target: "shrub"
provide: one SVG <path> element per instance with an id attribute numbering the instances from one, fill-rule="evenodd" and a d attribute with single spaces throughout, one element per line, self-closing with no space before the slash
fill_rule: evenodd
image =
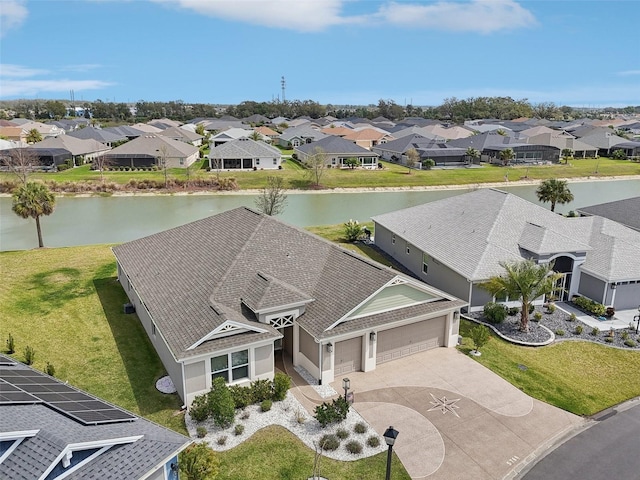
<path id="1" fill-rule="evenodd" d="M 198 438 L 204 438 L 207 434 L 208 432 L 206 428 L 202 426 L 198 426 L 200 427 L 197 427 L 196 432 Z"/>
<path id="2" fill-rule="evenodd" d="M 320 445 L 322 449 L 328 451 L 332 451 L 336 450 L 339 446 L 340 442 L 336 435 L 332 434 L 326 434 L 321 437 L 320 441 Z"/>
<path id="3" fill-rule="evenodd" d="M 15 353 L 15 342 L 14 337 L 10 333 L 6 341 L 7 349 L 7 354 L 11 354 Z"/>
<path id="4" fill-rule="evenodd" d="M 565 331 L 561 329 L 557 329 L 555 332 L 556 335 L 559 336 L 563 336 L 565 335 Z"/>
<path id="5" fill-rule="evenodd" d="M 243 420 L 247 420 L 250 416 L 250 411 L 248 410 L 243 410 L 240 416 L 240 419 Z"/>
<path id="6" fill-rule="evenodd" d="M 572 312 L 566 320 L 572 322 L 577 320 L 577 318 L 576 314 Z"/>
<path id="7" fill-rule="evenodd" d="M 435 161 L 429 157 L 421 162 L 423 168 L 427 170 L 430 170 L 434 165 L 435 167 Z"/>
<path id="8" fill-rule="evenodd" d="M 277 372 L 274 377 L 273 384 L 273 401 L 281 401 L 285 399 L 287 393 L 290 388 L 291 384 L 291 378 L 287 375 L 281 372 Z"/>
<path id="9" fill-rule="evenodd" d="M 254 402 L 253 401 L 252 391 L 250 387 L 244 387 L 236 385 L 233 385 L 228 387 L 234 402 L 234 404 L 236 409 L 243 409 Z"/>
<path id="10" fill-rule="evenodd" d="M 260 406 L 262 412 L 266 412 L 270 410 L 272 407 L 272 400 L 268 399 L 266 399 L 262 401 Z"/>
<path id="11" fill-rule="evenodd" d="M 205 443 L 194 443 L 180 453 L 178 462 L 180 473 L 180 477 L 184 479 L 212 479 L 217 477 L 220 465 L 220 461 L 214 451 Z"/>
<path id="12" fill-rule="evenodd" d="M 32 365 L 35 359 L 35 351 L 32 347 L 28 346 L 27 346 L 24 351 L 24 359 L 25 359 L 24 363 L 27 365 Z"/>
<path id="13" fill-rule="evenodd" d="M 606 310 L 605 306 L 586 297 L 581 296 L 577 296 L 573 298 L 573 303 L 579 307 L 583 310 L 597 316 L 601 316 L 605 314 Z"/>
<path id="14" fill-rule="evenodd" d="M 227 440 L 227 436 L 221 436 L 217 439 L 216 443 L 221 446 L 225 445 Z"/>
<path id="15" fill-rule="evenodd" d="M 45 372 L 46 374 L 53 377 L 55 376 L 55 369 L 54 365 L 49 362 L 46 363 Z"/>
<path id="16" fill-rule="evenodd" d="M 605 342 L 610 343 L 612 343 L 614 339 L 613 337 L 607 336 L 605 338 Z"/>
<path id="17" fill-rule="evenodd" d="M 241 424 L 236 424 L 234 428 L 234 434 L 237 436 L 241 435 L 244 432 L 245 426 Z"/>
<path id="18" fill-rule="evenodd" d="M 627 340 L 629 337 L 629 332 L 625 330 L 624 329 L 621 333 L 621 339 L 623 340 Z"/>
<path id="19" fill-rule="evenodd" d="M 353 440 L 348 442 L 345 446 L 346 450 L 350 453 L 355 455 L 361 453 L 363 449 L 363 447 L 361 443 L 357 441 Z"/>
<path id="20" fill-rule="evenodd" d="M 534 313 L 533 320 L 539 322 L 542 318 L 542 313 L 538 311 L 537 311 Z"/>
<path id="21" fill-rule="evenodd" d="M 341 422 L 345 419 L 348 413 L 350 404 L 341 396 L 333 400 L 331 404 L 324 402 L 316 407 L 314 411 L 316 420 L 319 422 L 322 427 L 326 427 L 328 424 Z"/>
<path id="22" fill-rule="evenodd" d="M 624 345 L 632 348 L 636 346 L 636 342 L 635 341 L 631 339 L 628 339 L 624 341 Z"/>
<path id="23" fill-rule="evenodd" d="M 204 420 L 209 417 L 210 413 L 208 402 L 208 395 L 206 394 L 196 396 L 192 402 L 189 412 L 190 415 L 193 420 L 199 422 Z"/>
<path id="24" fill-rule="evenodd" d="M 528 311 L 529 314 L 532 314 L 534 312 L 535 308 L 536 307 L 532 304 L 529 304 Z"/>
<path id="25" fill-rule="evenodd" d="M 208 395 L 208 404 L 211 416 L 215 425 L 223 428 L 227 428 L 233 423 L 235 416 L 235 405 L 230 391 L 223 377 L 215 377 L 212 388 Z"/>
<path id="26" fill-rule="evenodd" d="M 477 326 L 470 330 L 470 336 L 474 344 L 476 352 L 481 348 L 488 342 L 489 338 L 489 332 L 487 328 L 481 325 L 477 325 Z"/>
<path id="27" fill-rule="evenodd" d="M 491 323 L 497 324 L 502 323 L 505 319 L 507 315 L 508 311 L 506 306 L 504 305 L 493 302 L 488 302 L 484 307 L 483 312 L 486 319 Z"/>
<path id="28" fill-rule="evenodd" d="M 347 439 L 346 438 L 349 436 L 349 432 L 345 429 L 341 428 L 336 430 L 336 436 L 341 440 Z"/>
<path id="29" fill-rule="evenodd" d="M 259 403 L 264 401 L 273 397 L 273 392 L 272 385 L 271 381 L 267 380 L 257 380 L 251 383 L 251 395 L 253 399 L 253 403 Z"/>
<path id="30" fill-rule="evenodd" d="M 354 432 L 358 434 L 363 434 L 367 432 L 368 428 L 366 424 L 362 422 L 358 422 L 354 427 Z"/>
<path id="31" fill-rule="evenodd" d="M 347 241 L 352 243 L 358 240 L 362 236 L 363 232 L 362 227 L 357 220 L 351 219 L 343 224 L 343 230 L 344 236 Z"/>
<path id="32" fill-rule="evenodd" d="M 514 316 L 518 314 L 520 310 L 519 309 L 518 307 L 511 307 L 509 308 L 508 309 L 508 315 L 510 316 Z"/>
<path id="33" fill-rule="evenodd" d="M 557 307 L 556 306 L 555 304 L 551 303 L 552 304 L 548 304 L 547 309 L 547 313 L 551 314 L 555 312 Z"/>
<path id="34" fill-rule="evenodd" d="M 374 435 L 373 435 L 369 437 L 368 436 L 367 442 L 366 442 L 369 447 L 375 448 L 379 446 L 380 444 L 380 440 L 378 436 Z"/>
<path id="35" fill-rule="evenodd" d="M 599 331 L 598 327 L 593 327 L 592 332 L 591 330 L 591 335 L 593 336 L 597 336 L 599 332 Z"/>
<path id="36" fill-rule="evenodd" d="M 577 325 L 574 330 L 575 334 L 582 334 L 583 330 L 583 327 L 581 325 Z"/>

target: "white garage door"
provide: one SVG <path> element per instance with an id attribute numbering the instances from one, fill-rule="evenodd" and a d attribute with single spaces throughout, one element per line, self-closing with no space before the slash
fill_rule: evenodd
<path id="1" fill-rule="evenodd" d="M 377 352 L 376 363 L 379 364 L 386 362 L 432 348 L 438 347 L 444 345 L 444 337 L 446 322 L 446 316 L 433 319 L 427 320 L 404 326 L 378 332 L 377 337 Z"/>
<path id="2" fill-rule="evenodd" d="M 361 370 L 362 346 L 362 337 L 357 337 L 352 339 L 337 342 L 335 346 L 334 367 L 334 375 L 339 375 Z"/>

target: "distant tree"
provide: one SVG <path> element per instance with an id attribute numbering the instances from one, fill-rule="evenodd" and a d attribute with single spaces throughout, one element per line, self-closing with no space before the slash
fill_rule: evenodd
<path id="1" fill-rule="evenodd" d="M 561 153 L 562 157 L 564 160 L 565 164 L 567 164 L 569 160 L 573 157 L 573 150 L 569 148 L 564 148 Z"/>
<path id="2" fill-rule="evenodd" d="M 254 130 L 249 136 L 250 139 L 256 141 L 260 141 L 262 138 L 262 136 L 258 131 Z"/>
<path id="3" fill-rule="evenodd" d="M 508 148 L 501 151 L 500 150 L 499 156 L 504 166 L 509 165 L 510 161 L 516 156 L 513 150 L 514 149 Z"/>
<path id="4" fill-rule="evenodd" d="M 62 102 L 58 101 L 47 101 L 45 104 L 45 108 L 50 119 L 51 118 L 59 119 L 66 116 L 66 107 Z"/>
<path id="5" fill-rule="evenodd" d="M 100 175 L 101 182 L 104 182 L 104 171 L 108 169 L 112 162 L 106 155 L 100 155 L 93 158 L 92 163 L 92 169 L 99 171 Z"/>
<path id="6" fill-rule="evenodd" d="M 411 174 L 413 169 L 419 161 L 420 160 L 420 156 L 416 149 L 415 148 L 411 148 L 405 152 L 406 160 L 406 165 L 409 169 L 408 173 Z"/>
<path id="7" fill-rule="evenodd" d="M 262 190 L 259 196 L 255 200 L 256 208 L 263 213 L 270 216 L 279 214 L 283 212 L 287 203 L 287 195 L 285 192 L 283 179 L 281 177 L 271 176 L 267 176 L 267 185 Z"/>
<path id="8" fill-rule="evenodd" d="M 40 217 L 44 215 L 47 216 L 54 212 L 56 199 L 52 192 L 42 183 L 29 182 L 19 187 L 13 194 L 12 201 L 12 209 L 15 214 L 23 218 L 35 218 L 36 224 L 39 247 L 44 247 L 42 236 L 40 221 Z"/>
<path id="9" fill-rule="evenodd" d="M 320 187 L 320 182 L 326 170 L 326 152 L 320 147 L 315 147 L 312 154 L 304 161 L 307 167 L 306 174 L 311 180 L 316 187 Z"/>
<path id="10" fill-rule="evenodd" d="M 519 298 L 521 302 L 521 310 L 520 331 L 528 331 L 529 309 L 532 301 L 544 295 L 548 295 L 554 291 L 556 282 L 564 274 L 553 272 L 553 263 L 536 264 L 533 260 L 525 260 L 512 263 L 501 262 L 500 264 L 506 272 L 502 275 L 491 277 L 487 282 L 481 283 L 480 287 L 486 290 L 494 296 L 507 297 L 511 299 Z"/>
<path id="11" fill-rule="evenodd" d="M 551 202 L 551 211 L 554 212 L 557 203 L 562 204 L 568 203 L 574 200 L 574 196 L 568 187 L 567 181 L 553 178 L 542 181 L 536 191 L 536 193 L 538 200 L 544 203 Z"/>
<path id="12" fill-rule="evenodd" d="M 2 166 L 5 167 L 18 178 L 23 185 L 27 183 L 29 175 L 33 169 L 41 166 L 41 160 L 32 148 L 16 148 L 9 151 L 9 154 L 2 156 Z"/>
<path id="13" fill-rule="evenodd" d="M 158 167 L 163 171 L 164 179 L 164 189 L 168 188 L 168 161 L 167 157 L 168 155 L 168 151 L 167 146 L 163 145 L 156 151 L 160 154 L 157 158 Z"/>
<path id="14" fill-rule="evenodd" d="M 220 462 L 215 453 L 206 443 L 193 443 L 179 454 L 179 463 L 180 475 L 183 480 L 213 480 L 218 476 Z"/>
<path id="15" fill-rule="evenodd" d="M 42 137 L 40 133 L 37 129 L 33 128 L 27 133 L 26 139 L 27 143 L 31 144 L 36 143 L 42 141 Z"/>
<path id="16" fill-rule="evenodd" d="M 470 147 L 466 150 L 465 155 L 470 159 L 470 163 L 473 164 L 476 159 L 480 158 L 481 154 L 479 150 L 478 150 L 474 148 Z"/>
<path id="17" fill-rule="evenodd" d="M 343 164 L 347 166 L 351 169 L 355 169 L 356 167 L 360 165 L 360 161 L 357 158 L 353 157 L 348 157 L 350 158 L 345 159 L 343 163 Z"/>
<path id="18" fill-rule="evenodd" d="M 198 124 L 195 129 L 195 133 L 204 137 L 205 135 L 205 133 L 204 124 L 200 123 L 202 124 Z"/>

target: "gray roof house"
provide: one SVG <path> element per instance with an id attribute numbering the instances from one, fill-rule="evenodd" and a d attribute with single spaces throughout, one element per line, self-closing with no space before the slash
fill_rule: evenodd
<path id="1" fill-rule="evenodd" d="M 198 147 L 202 145 L 203 136 L 196 133 L 187 129 L 179 127 L 171 127 L 157 133 L 158 135 L 171 138 L 175 140 L 181 141 Z"/>
<path id="2" fill-rule="evenodd" d="M 114 143 L 124 142 L 129 139 L 123 134 L 117 134 L 110 131 L 96 128 L 92 126 L 87 126 L 87 127 L 67 133 L 67 135 L 82 139 L 92 139 L 105 144 L 110 147 L 112 147 Z"/>
<path id="3" fill-rule="evenodd" d="M 167 168 L 186 168 L 193 164 L 199 157 L 199 149 L 193 145 L 167 137 L 160 136 L 159 134 L 146 134 L 115 148 L 105 155 L 112 165 L 135 167 L 146 167 L 156 165 L 161 165 L 162 161 L 166 161 Z"/>
<path id="4" fill-rule="evenodd" d="M 56 137 L 49 137 L 33 145 L 34 147 L 51 148 L 60 148 L 68 150 L 72 155 L 76 165 L 81 165 L 80 159 L 83 159 L 88 161 L 111 150 L 107 145 L 96 140 L 90 139 L 82 139 L 74 137 L 70 135 L 63 135 Z"/>
<path id="5" fill-rule="evenodd" d="M 177 480 L 178 454 L 192 442 L 189 438 L 146 420 L 5 356 L 0 355 L 0 478 L 9 480 L 98 479 L 132 479 Z"/>
<path id="6" fill-rule="evenodd" d="M 211 149 L 210 153 L 207 156 L 209 160 L 209 168 L 219 170 L 238 169 L 242 170 L 261 169 L 278 169 L 281 165 L 281 154 L 280 150 L 261 141 L 255 141 L 248 138 L 240 138 L 240 139 L 229 141 Z"/>
<path id="7" fill-rule="evenodd" d="M 275 355 L 285 355 L 322 384 L 332 382 L 336 376 L 355 371 L 372 371 L 380 363 L 438 346 L 456 346 L 458 330 L 458 313 L 464 302 L 407 276 L 269 216 L 242 207 L 114 247 L 119 279 L 152 343 L 185 404 L 190 405 L 194 397 L 210 390 L 213 378 L 222 377 L 230 384 L 245 384 L 253 380 L 273 378 Z"/>
<path id="8" fill-rule="evenodd" d="M 298 126 L 292 126 L 286 129 L 280 136 L 278 140 L 278 144 L 286 148 L 293 148 L 325 138 L 328 135 L 322 133 L 319 129 L 312 127 L 308 122 Z"/>
<path id="9" fill-rule="evenodd" d="M 592 146 L 598 149 L 598 154 L 602 156 L 607 156 L 617 149 L 617 145 L 628 142 L 628 140 L 615 134 L 615 132 L 608 128 L 598 128 L 579 138 L 584 143 Z"/>
<path id="10" fill-rule="evenodd" d="M 576 210 L 583 215 L 595 215 L 607 218 L 630 228 L 640 231 L 640 196 L 631 198 L 599 204 L 581 208 Z"/>
<path id="11" fill-rule="evenodd" d="M 467 301 L 472 311 L 480 309 L 493 298 L 477 284 L 503 272 L 499 263 L 531 259 L 539 263 L 555 261 L 555 270 L 564 274 L 558 285 L 563 300 L 579 294 L 617 309 L 636 308 L 640 297 L 640 233 L 606 218 L 595 216 L 590 217 L 566 218 L 514 195 L 496 189 L 483 189 L 473 192 L 373 217 L 375 225 L 375 244 L 402 264 L 422 280 L 440 289 Z"/>
<path id="12" fill-rule="evenodd" d="M 380 155 L 382 159 L 392 162 L 406 165 L 407 161 L 406 152 L 411 149 L 415 149 L 418 153 L 421 160 L 430 159 L 434 160 L 436 166 L 464 165 L 467 161 L 466 154 L 466 149 L 459 147 L 452 147 L 443 141 L 439 141 L 424 137 L 418 134 L 406 136 L 383 144 L 376 145 L 372 150 Z"/>
<path id="13" fill-rule="evenodd" d="M 368 150 L 358 145 L 351 141 L 338 136 L 330 135 L 312 143 L 307 143 L 293 149 L 298 159 L 304 162 L 317 152 L 322 152 L 325 157 L 325 164 L 337 168 L 341 168 L 345 167 L 345 163 L 348 158 L 357 158 L 361 166 L 368 169 L 377 168 L 377 164 L 379 157 L 377 153 Z"/>

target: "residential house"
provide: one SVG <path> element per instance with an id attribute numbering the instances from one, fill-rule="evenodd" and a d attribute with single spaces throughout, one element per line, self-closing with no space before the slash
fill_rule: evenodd
<path id="1" fill-rule="evenodd" d="M 162 131 L 162 129 L 145 123 L 137 123 L 131 126 L 131 127 L 137 130 L 145 133 L 149 133 L 153 134 L 158 133 Z"/>
<path id="2" fill-rule="evenodd" d="M 347 133 L 343 138 L 347 139 L 364 148 L 370 150 L 379 144 L 384 144 L 396 138 L 385 131 L 377 128 L 361 128 Z"/>
<path id="3" fill-rule="evenodd" d="M 235 140 L 242 138 L 249 138 L 253 134 L 253 130 L 249 129 L 241 128 L 235 128 L 231 128 L 225 129 L 216 134 L 212 135 L 210 138 L 210 144 L 212 148 L 223 144 L 230 141 Z"/>
<path id="4" fill-rule="evenodd" d="M 49 137 L 54 137 L 65 134 L 65 131 L 57 126 L 52 124 L 47 124 L 40 122 L 20 118 L 18 119 L 13 119 L 12 122 L 15 123 L 25 131 L 28 133 L 32 130 L 36 130 L 40 135 L 43 139 Z"/>
<path id="5" fill-rule="evenodd" d="M 242 120 L 245 124 L 252 125 L 260 125 L 267 124 L 271 122 L 269 118 L 263 115 L 258 114 L 254 114 L 248 117 L 247 117 Z"/>
<path id="6" fill-rule="evenodd" d="M 328 136 L 312 143 L 307 143 L 298 147 L 294 148 L 294 153 L 300 161 L 305 162 L 312 156 L 319 152 L 325 156 L 325 165 L 337 168 L 345 168 L 347 159 L 356 158 L 363 168 L 372 169 L 377 167 L 379 157 L 377 153 L 368 150 L 350 141 L 338 136 Z"/>
<path id="7" fill-rule="evenodd" d="M 36 160 L 36 167 L 46 167 L 46 169 L 55 169 L 54 167 L 73 161 L 73 154 L 68 150 L 63 148 L 37 147 L 31 145 L 27 147 L 12 148 L 0 150 L 0 165 L 10 160 L 11 156 L 15 154 L 20 155 L 19 149 L 27 148 L 30 153 Z"/>
<path id="8" fill-rule="evenodd" d="M 611 220 L 598 216 L 570 218 L 559 215 L 510 193 L 492 189 L 481 189 L 476 191 L 373 217 L 375 228 L 375 244 L 425 282 L 466 301 L 471 311 L 481 310 L 486 303 L 493 300 L 503 301 L 515 306 L 518 299 L 496 299 L 480 287 L 480 283 L 505 272 L 499 262 L 512 262 L 531 259 L 540 264 L 554 262 L 554 270 L 563 274 L 557 285 L 560 299 L 567 300 L 576 295 L 583 295 L 618 310 L 636 308 L 640 297 L 640 233 Z"/>
<path id="9" fill-rule="evenodd" d="M 640 157 L 640 141 L 625 141 L 627 142 L 617 143 L 611 150 L 611 154 L 617 150 L 622 150 L 627 157 L 638 158 Z"/>
<path id="10" fill-rule="evenodd" d="M 398 139 L 373 147 L 372 151 L 379 154 L 382 159 L 403 165 L 407 165 L 407 151 L 414 149 L 418 152 L 421 160 L 432 159 L 436 166 L 452 166 L 456 165 L 461 166 L 469 163 L 469 159 L 466 158 L 466 149 L 458 147 L 451 146 L 441 140 L 439 141 L 416 134 L 408 136 L 404 136 Z"/>
<path id="11" fill-rule="evenodd" d="M 640 196 L 631 198 L 584 207 L 577 209 L 578 213 L 585 216 L 590 215 L 596 215 L 602 217 L 607 218 L 632 229 L 640 231 Z M 639 302 L 640 305 L 640 297 Z"/>
<path id="12" fill-rule="evenodd" d="M 29 132 L 20 126 L 2 126 L 0 129 L 0 137 L 11 141 L 18 142 L 27 143 L 27 137 Z"/>
<path id="13" fill-rule="evenodd" d="M 610 156 L 611 153 L 617 149 L 617 145 L 628 142 L 628 140 L 615 134 L 613 130 L 606 128 L 598 128 L 585 135 L 580 137 L 580 141 L 584 143 L 592 146 L 598 149 L 598 156 Z"/>
<path id="14" fill-rule="evenodd" d="M 110 165 L 134 168 L 157 166 L 161 168 L 165 166 L 169 168 L 187 168 L 199 159 L 199 149 L 193 145 L 156 134 L 149 134 L 137 138 L 113 149 L 105 155 Z"/>
<path id="15" fill-rule="evenodd" d="M 266 141 L 271 144 L 276 144 L 280 135 L 280 133 L 264 125 L 254 128 L 254 131 L 258 132 L 262 137 Z"/>
<path id="16" fill-rule="evenodd" d="M 321 384 L 330 384 L 336 377 L 355 371 L 372 371 L 379 364 L 434 347 L 455 347 L 458 336 L 458 313 L 464 302 L 405 275 L 271 217 L 242 207 L 114 247 L 118 277 L 152 343 L 185 404 L 189 405 L 196 396 L 209 391 L 214 378 L 222 376 L 229 384 L 240 385 L 274 376 L 276 355 L 288 356 L 293 365 L 304 369 Z"/>
<path id="17" fill-rule="evenodd" d="M 469 137 L 475 134 L 474 131 L 469 128 L 462 126 L 455 125 L 451 126 L 445 126 L 438 124 L 436 125 L 428 125 L 422 128 L 423 131 L 432 135 L 439 138 L 443 138 L 446 140 L 452 140 Z"/>
<path id="18" fill-rule="evenodd" d="M 81 139 L 68 135 L 63 135 L 56 137 L 50 137 L 32 145 L 35 148 L 53 148 L 66 149 L 71 153 L 74 164 L 78 166 L 91 161 L 96 157 L 109 152 L 111 148 L 102 143 L 92 139 Z"/>
<path id="19" fill-rule="evenodd" d="M 295 148 L 308 143 L 314 142 L 326 137 L 327 135 L 309 125 L 304 124 L 300 126 L 292 127 L 287 128 L 280 136 L 278 140 L 279 145 L 285 148 Z"/>
<path id="20" fill-rule="evenodd" d="M 568 149 L 572 151 L 572 155 L 578 158 L 597 157 L 598 149 L 583 142 L 566 131 L 551 131 L 546 133 L 540 133 L 527 138 L 527 142 L 536 145 L 547 145 L 559 149 L 561 156 L 564 149 Z"/>
<path id="21" fill-rule="evenodd" d="M 146 134 L 147 133 L 153 133 L 155 132 L 150 132 L 126 125 L 120 125 L 122 126 L 108 127 L 104 128 L 103 131 L 109 132 L 114 134 L 120 137 L 126 137 L 127 140 L 131 140 L 137 138 Z M 162 130 L 157 129 L 159 134 Z M 151 127 L 151 129 L 155 129 L 155 127 Z"/>
<path id="22" fill-rule="evenodd" d="M 241 170 L 272 169 L 277 169 L 281 168 L 281 154 L 280 150 L 261 141 L 255 141 L 248 138 L 239 138 L 241 139 L 231 140 L 211 149 L 210 153 L 207 155 L 209 162 L 209 168 L 217 170 L 222 170 L 237 169 Z"/>
<path id="23" fill-rule="evenodd" d="M 155 119 L 146 123 L 149 125 L 158 128 L 161 130 L 165 130 L 171 128 L 179 128 L 182 124 L 181 122 L 173 120 L 166 118 L 160 119 Z"/>
<path id="24" fill-rule="evenodd" d="M 82 139 L 91 139 L 102 143 L 110 147 L 114 147 L 121 143 L 128 141 L 128 137 L 123 134 L 117 134 L 110 131 L 89 126 L 81 129 L 70 132 L 67 135 Z"/>
<path id="25" fill-rule="evenodd" d="M 0 355 L 0 478 L 16 480 L 41 479 L 51 480 L 58 479 L 129 479 L 178 480 L 178 454 L 192 442 L 189 438 L 165 428 L 102 400 L 6 356 Z"/>
<path id="26" fill-rule="evenodd" d="M 158 135 L 168 137 L 178 141 L 180 141 L 199 147 L 202 145 L 203 136 L 189 130 L 178 127 L 171 127 L 157 133 Z"/>

